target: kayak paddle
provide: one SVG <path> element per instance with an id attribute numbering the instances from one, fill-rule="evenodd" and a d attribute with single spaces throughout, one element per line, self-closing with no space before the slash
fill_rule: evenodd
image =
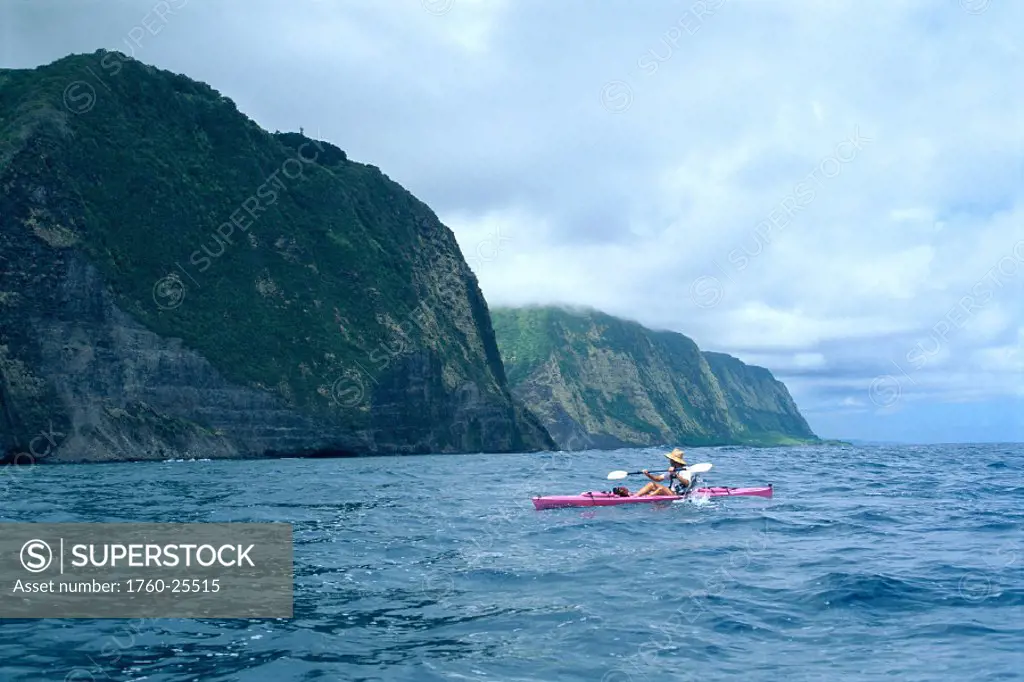
<path id="1" fill-rule="evenodd" d="M 698 463 L 688 467 L 682 471 L 685 473 L 687 472 L 693 474 L 700 473 L 704 473 L 710 470 L 712 467 L 712 463 Z M 628 472 L 621 470 L 608 473 L 607 480 L 618 480 L 623 479 L 630 475 L 638 475 L 643 473 L 642 471 Z"/>

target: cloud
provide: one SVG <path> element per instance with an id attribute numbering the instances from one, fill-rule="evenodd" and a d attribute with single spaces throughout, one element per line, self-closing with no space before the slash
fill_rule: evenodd
<path id="1" fill-rule="evenodd" d="M 491 305 L 555 302 L 583 304 L 688 334 L 704 348 L 735 353 L 776 370 L 817 426 L 864 429 L 865 422 L 830 417 L 867 403 L 873 379 L 907 368 L 900 399 L 934 405 L 965 395 L 991 400 L 1019 395 L 1019 375 L 1007 378 L 1020 325 L 1024 258 L 1024 97 L 1019 29 L 1024 22 L 1024 6 L 1013 3 L 894 1 L 865 7 L 859 2 L 652 1 L 631 7 L 578 0 L 412 0 L 383 4 L 301 0 L 285 5 L 265 0 L 235 6 L 191 0 L 134 48 L 138 59 L 209 82 L 267 129 L 314 129 L 358 160 L 375 164 L 427 202 L 454 229 Z M 34 66 L 73 52 L 120 47 L 154 3 L 42 2 L 4 4 L 4 65 Z M 906 355 L 937 335 L 941 348 L 919 367 Z M 470 257 L 497 229 L 504 240 L 492 259 Z"/>

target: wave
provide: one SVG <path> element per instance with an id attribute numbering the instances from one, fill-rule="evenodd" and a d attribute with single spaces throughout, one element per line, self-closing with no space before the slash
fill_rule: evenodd
<path id="1" fill-rule="evenodd" d="M 866 608 L 882 611 L 927 609 L 934 600 L 947 598 L 951 595 L 948 587 L 941 587 L 933 582 L 898 577 L 885 574 L 863 573 L 831 572 L 815 579 L 806 581 L 803 588 L 794 595 L 796 603 L 806 606 L 822 606 L 833 609 L 856 608 Z"/>

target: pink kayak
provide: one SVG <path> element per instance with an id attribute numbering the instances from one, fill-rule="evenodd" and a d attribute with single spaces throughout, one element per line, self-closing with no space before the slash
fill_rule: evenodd
<path id="1" fill-rule="evenodd" d="M 639 503 L 670 502 L 684 498 L 680 496 L 646 496 L 642 497 L 632 496 L 627 497 L 617 496 L 608 492 L 591 491 L 571 496 L 559 496 L 537 497 L 532 498 L 536 510 L 566 507 L 612 506 L 624 504 Z M 764 487 L 740 488 L 715 487 L 699 488 L 689 495 L 704 495 L 712 497 L 725 496 L 754 496 L 770 498 L 773 493 L 772 484 Z"/>

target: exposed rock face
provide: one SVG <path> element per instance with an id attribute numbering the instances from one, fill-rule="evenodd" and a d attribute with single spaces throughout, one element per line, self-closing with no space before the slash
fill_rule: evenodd
<path id="1" fill-rule="evenodd" d="M 116 52 L 70 57 L 32 71 L 0 71 L 0 458 L 54 462 L 163 458 L 534 450 L 554 447 L 544 427 L 510 395 L 484 298 L 451 233 L 427 207 L 373 167 L 349 161 L 339 148 L 296 134 L 267 134 L 208 86 L 140 64 Z M 104 81 L 86 89 L 91 74 Z"/>
<path id="2" fill-rule="evenodd" d="M 737 435 L 742 439 L 771 439 L 773 433 L 800 441 L 817 440 L 784 384 L 774 378 L 770 371 L 764 368 L 746 364 L 727 354 L 705 351 L 703 354 L 723 391 L 730 416 L 737 429 Z"/>
<path id="3" fill-rule="evenodd" d="M 604 448 L 674 444 L 699 445 L 740 444 L 775 445 L 817 441 L 784 385 L 763 368 L 749 366 L 726 354 L 701 352 L 693 341 L 678 333 L 649 330 L 636 323 L 593 311 L 545 307 L 495 310 L 491 314 L 512 389 L 540 419 L 562 449 Z"/>

